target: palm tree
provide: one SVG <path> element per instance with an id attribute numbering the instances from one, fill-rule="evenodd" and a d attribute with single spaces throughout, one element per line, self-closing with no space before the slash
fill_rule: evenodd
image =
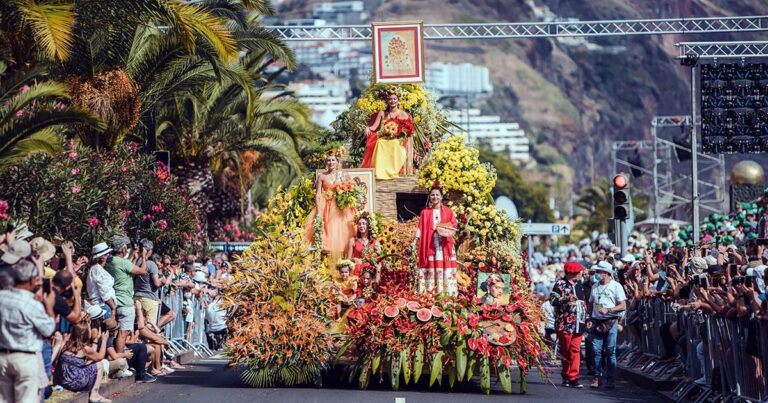
<path id="1" fill-rule="evenodd" d="M 243 198 L 255 179 L 256 173 L 270 167 L 285 166 L 289 176 L 296 176 L 305 170 L 300 154 L 314 139 L 320 129 L 309 121 L 310 111 L 306 105 L 283 94 L 276 98 L 263 98 L 267 91 L 275 92 L 279 87 L 271 83 L 269 78 L 260 78 L 265 84 L 250 95 L 250 89 L 230 80 L 219 82 L 212 81 L 198 87 L 195 91 L 179 95 L 161 111 L 165 119 L 157 123 L 157 135 L 163 146 L 170 151 L 174 160 L 173 165 L 180 184 L 188 191 L 188 197 L 210 216 L 211 225 L 244 212 Z M 254 151 L 259 153 L 256 161 L 249 161 L 249 169 L 243 169 L 246 155 L 252 160 Z M 236 196 L 237 203 L 223 194 L 227 189 Z M 245 56 L 242 64 L 247 67 L 253 58 Z"/>
<path id="2" fill-rule="evenodd" d="M 0 66 L 0 169 L 21 161 L 32 153 L 39 152 L 54 153 L 61 150 L 63 140 L 62 133 L 69 124 L 81 124 L 98 131 L 104 128 L 103 123 L 92 113 L 65 104 L 70 98 L 66 84 L 53 81 L 47 81 L 43 79 L 42 69 L 36 68 L 23 73 L 17 73 L 7 77 L 3 75 L 4 67 Z"/>

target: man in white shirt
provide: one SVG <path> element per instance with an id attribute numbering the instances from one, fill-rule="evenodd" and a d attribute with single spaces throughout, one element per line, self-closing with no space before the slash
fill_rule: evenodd
<path id="1" fill-rule="evenodd" d="M 618 329 L 618 319 L 620 315 L 626 308 L 626 296 L 622 286 L 612 278 L 614 269 L 610 263 L 602 261 L 596 265 L 596 272 L 600 277 L 600 281 L 593 285 L 589 301 L 591 306 L 592 318 L 592 341 L 594 350 L 595 376 L 590 386 L 598 389 L 603 374 L 602 357 L 604 350 L 607 355 L 606 388 L 611 389 L 615 388 L 616 362 L 616 345 Z"/>

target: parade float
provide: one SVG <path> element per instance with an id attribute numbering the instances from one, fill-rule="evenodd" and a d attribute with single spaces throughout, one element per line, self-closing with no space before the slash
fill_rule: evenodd
<path id="1" fill-rule="evenodd" d="M 525 391 L 525 375 L 534 367 L 544 377 L 542 353 L 546 348 L 538 330 L 543 316 L 530 286 L 518 247 L 521 235 L 519 225 L 496 208 L 490 195 L 496 180 L 494 167 L 479 161 L 478 150 L 465 145 L 464 137 L 450 133 L 450 126 L 429 94 L 418 84 L 389 84 L 377 79 L 336 122 L 336 138 L 345 138 L 345 147 L 332 147 L 324 155 L 326 167 L 276 195 L 254 223 L 256 240 L 236 261 L 232 285 L 226 290 L 225 301 L 231 309 L 232 332 L 226 348 L 232 366 L 241 367 L 243 381 L 255 387 L 317 383 L 324 376 L 338 376 L 365 389 L 371 381 L 388 382 L 393 390 L 421 382 L 427 385 L 478 382 L 482 392 L 490 393 L 492 376 L 496 378 L 505 392 L 512 393 L 513 379 L 519 379 L 521 392 Z M 356 168 L 341 169 L 344 161 Z"/>

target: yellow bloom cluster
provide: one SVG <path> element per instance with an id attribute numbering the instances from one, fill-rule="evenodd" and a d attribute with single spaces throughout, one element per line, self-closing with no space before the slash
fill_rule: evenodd
<path id="1" fill-rule="evenodd" d="M 509 239 L 512 240 L 519 240 L 521 236 L 521 232 L 519 223 L 509 219 L 505 210 L 500 210 L 493 204 L 488 202 L 484 199 L 471 202 L 466 197 L 462 205 L 455 205 L 451 206 L 455 214 L 459 217 L 466 217 L 466 221 L 461 229 L 469 234 L 474 239 L 482 243 L 493 241 Z"/>
<path id="2" fill-rule="evenodd" d="M 419 85 L 415 84 L 399 85 L 398 88 L 400 95 L 399 100 L 399 108 L 412 112 L 415 107 L 426 105 L 428 100 L 427 92 Z M 380 98 L 379 94 L 390 87 L 390 85 L 384 84 L 372 84 L 357 101 L 357 106 L 369 114 L 373 114 L 379 111 L 385 110 L 387 106 L 385 101 Z"/>
<path id="3" fill-rule="evenodd" d="M 428 188 L 438 179 L 445 190 L 463 193 L 470 201 L 485 198 L 491 193 L 496 181 L 495 169 L 488 164 L 484 164 L 479 161 L 479 152 L 476 148 L 466 147 L 463 136 L 453 136 L 437 145 L 423 165 L 420 172 L 419 185 Z"/>
<path id="4" fill-rule="evenodd" d="M 267 207 L 255 221 L 255 226 L 263 230 L 280 224 L 284 224 L 290 228 L 294 228 L 302 226 L 314 204 L 315 191 L 312 187 L 312 181 L 308 178 L 301 179 L 287 191 L 278 189 L 277 194 L 269 200 Z"/>

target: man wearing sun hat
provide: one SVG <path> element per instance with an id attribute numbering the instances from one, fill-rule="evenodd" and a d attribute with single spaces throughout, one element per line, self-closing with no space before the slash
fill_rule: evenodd
<path id="1" fill-rule="evenodd" d="M 562 386 L 577 388 L 583 387 L 579 382 L 580 350 L 582 335 L 586 328 L 586 310 L 585 295 L 577 288 L 581 279 L 584 267 L 576 261 L 568 261 L 564 266 L 565 278 L 556 281 L 550 294 L 550 301 L 555 310 L 555 329 L 558 337 L 562 362 L 562 370 L 561 374 L 563 379 Z"/>
<path id="2" fill-rule="evenodd" d="M 104 241 L 93 246 L 91 252 L 91 259 L 93 263 L 89 270 L 86 282 L 86 288 L 89 298 L 89 302 L 94 305 L 102 307 L 105 311 L 105 319 L 113 319 L 117 309 L 114 286 L 114 279 L 103 267 L 109 255 L 112 251 Z"/>
<path id="3" fill-rule="evenodd" d="M 591 306 L 592 326 L 592 338 L 595 355 L 594 360 L 596 374 L 590 386 L 597 389 L 600 385 L 603 372 L 602 363 L 603 351 L 607 355 L 606 388 L 613 389 L 615 385 L 616 367 L 616 342 L 618 331 L 618 320 L 620 313 L 626 309 L 626 297 L 623 287 L 612 278 L 614 272 L 612 266 L 606 262 L 599 262 L 596 267 L 596 271 L 600 277 L 600 281 L 593 285 L 589 301 Z"/>

